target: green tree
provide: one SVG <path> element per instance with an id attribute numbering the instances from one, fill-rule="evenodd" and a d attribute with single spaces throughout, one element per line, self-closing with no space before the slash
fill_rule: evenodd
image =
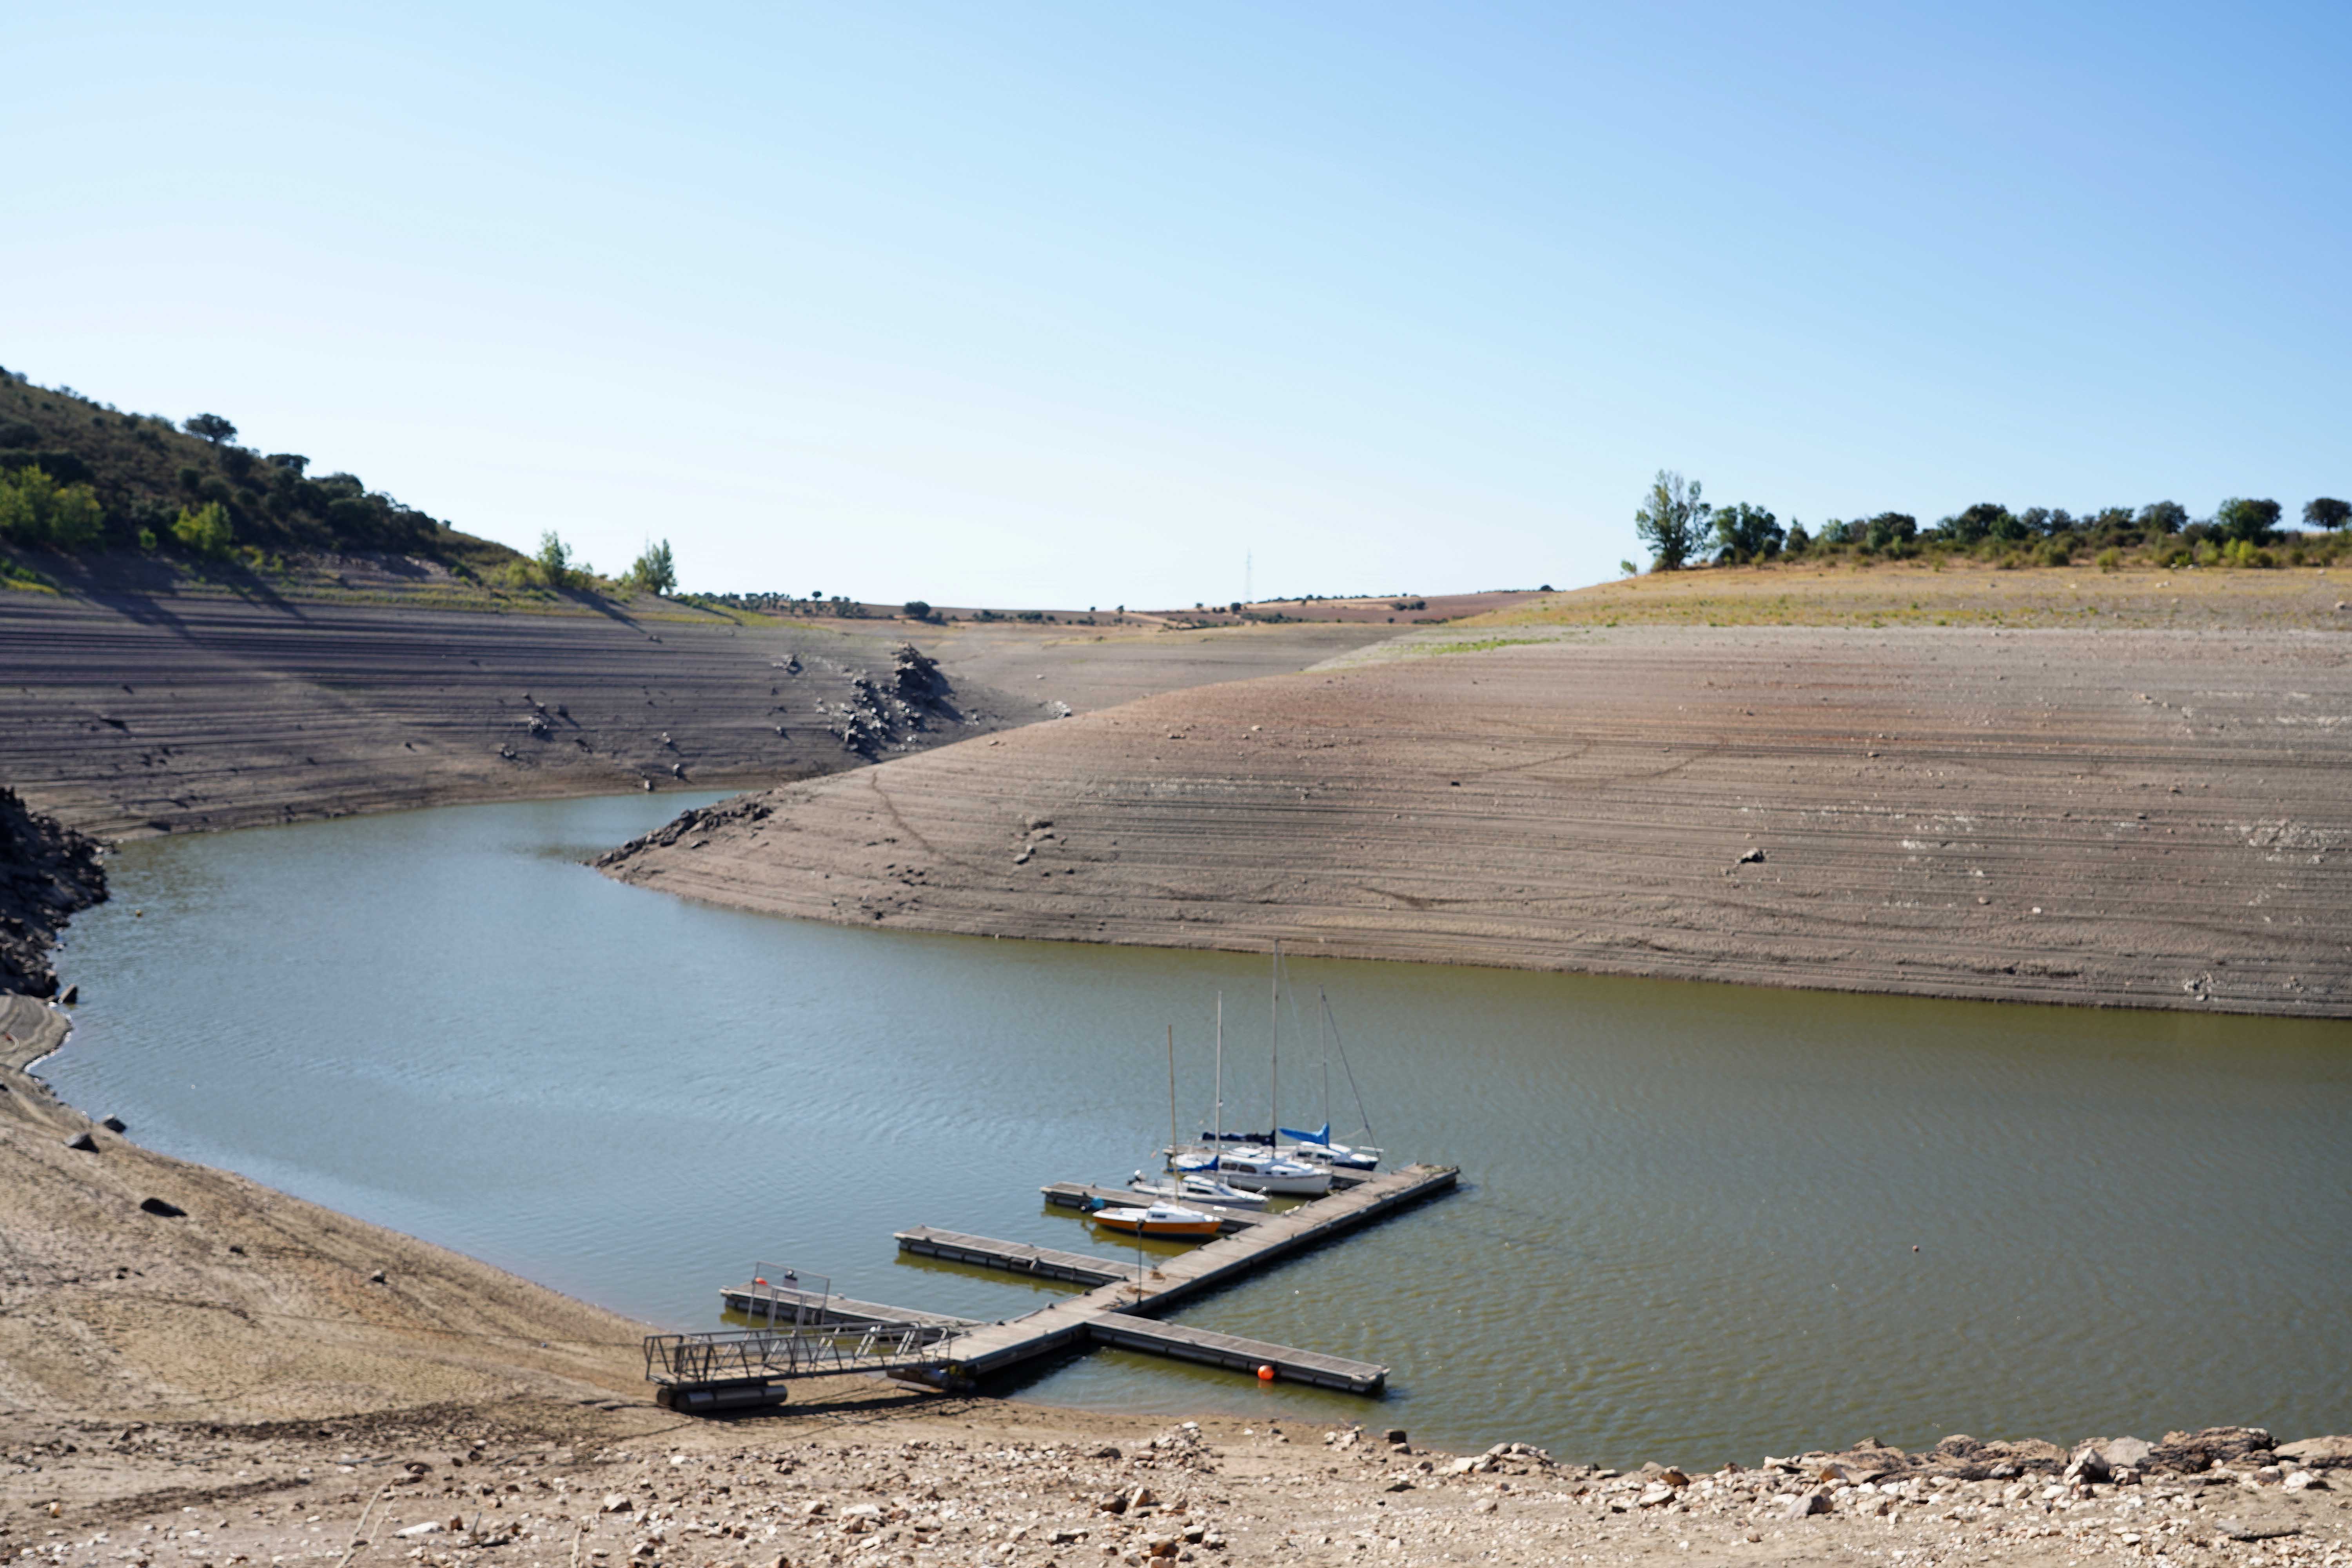
<path id="1" fill-rule="evenodd" d="M 198 555 L 215 556 L 225 554 L 232 544 L 234 536 L 232 521 L 226 509 L 216 501 L 208 501 L 199 509 L 193 510 L 184 507 L 172 526 L 172 535 L 183 547 Z"/>
<path id="2" fill-rule="evenodd" d="M 562 588 L 572 584 L 575 573 L 573 551 L 554 531 L 544 531 L 533 559 L 542 581 L 550 587 Z"/>
<path id="3" fill-rule="evenodd" d="M 2178 533 L 2189 523 L 2186 508 L 2172 500 L 2163 500 L 2142 507 L 2138 515 L 2139 523 L 2153 534 L 2167 535 Z"/>
<path id="4" fill-rule="evenodd" d="M 2233 542 L 2256 542 L 2279 524 L 2283 508 L 2274 500 L 2231 498 L 2224 500 L 2217 510 L 2214 521 L 2218 531 L 2224 539 Z"/>
<path id="5" fill-rule="evenodd" d="M 1811 549 L 1813 540 L 1801 521 L 1792 518 L 1783 546 L 1783 552 L 1790 555 L 1801 555 Z"/>
<path id="6" fill-rule="evenodd" d="M 928 602 L 918 599 L 904 602 L 903 612 L 908 618 L 928 623 L 933 616 L 933 608 Z"/>
<path id="7" fill-rule="evenodd" d="M 2340 499 L 2322 497 L 2306 502 L 2302 512 L 2303 521 L 2308 527 L 2315 527 L 2332 531 L 2343 529 L 2352 521 L 2352 504 Z"/>
<path id="8" fill-rule="evenodd" d="M 1661 469 L 1655 476 L 1651 490 L 1634 517 L 1637 536 L 1653 555 L 1653 571 L 1680 570 L 1702 546 L 1712 507 L 1702 500 L 1702 487 L 1696 480 L 1686 483 L 1679 473 Z"/>
<path id="9" fill-rule="evenodd" d="M 1780 553 L 1786 533 L 1771 511 L 1742 502 L 1714 510 L 1712 521 L 1720 560 L 1737 564 L 1769 559 Z"/>
<path id="10" fill-rule="evenodd" d="M 196 415 L 184 422 L 183 428 L 189 434 L 205 440 L 216 447 L 234 439 L 238 428 L 229 420 L 215 414 L 205 413 Z"/>
<path id="11" fill-rule="evenodd" d="M 1942 528 L 1948 536 L 1961 543 L 1973 544 L 1990 536 L 1999 536 L 2002 523 L 2014 521 L 2004 504 L 1989 502 L 1977 502 L 1946 521 Z"/>
<path id="12" fill-rule="evenodd" d="M 677 588 L 677 575 L 669 542 L 665 539 L 657 544 L 648 545 L 634 562 L 624 580 L 630 587 L 657 595 L 668 595 Z"/>

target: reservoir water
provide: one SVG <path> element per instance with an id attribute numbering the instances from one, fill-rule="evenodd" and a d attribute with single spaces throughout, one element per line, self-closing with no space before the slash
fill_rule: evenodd
<path id="1" fill-rule="evenodd" d="M 2352 1027 L 2232 1016 L 2064 1010 L 1318 960 L 1302 952 L 1286 966 L 1306 1026 L 1284 1039 L 1285 1121 L 1322 1119 L 1312 994 L 1328 991 L 1375 1131 L 1392 1155 L 1459 1163 L 1464 1191 L 1180 1312 L 1181 1321 L 1392 1365 L 1391 1393 L 1377 1405 L 1123 1353 L 1071 1359 L 1017 1389 L 1027 1398 L 1142 1411 L 1235 1410 L 1410 1427 L 1417 1439 L 1458 1448 L 1523 1438 L 1574 1458 L 1717 1463 L 1874 1437 L 1909 1447 L 1954 1432 L 2058 1439 L 2252 1421 L 2292 1437 L 2352 1426 Z M 716 1292 L 759 1259 L 794 1265 L 859 1298 L 993 1318 L 1026 1310 L 1059 1289 L 897 1258 L 890 1234 L 913 1224 L 1115 1253 L 1037 1194 L 1051 1180 L 1118 1181 L 1150 1160 L 1169 1131 L 1165 1028 L 1174 1026 L 1186 1131 L 1210 1109 L 1212 1016 L 1224 995 L 1228 1121 L 1265 1121 L 1268 963 L 1265 958 L 951 938 L 807 924 L 706 908 L 610 882 L 579 863 L 688 805 L 676 795 L 458 808 L 129 845 L 112 861 L 113 900 L 77 919 L 63 967 L 85 996 L 70 1044 L 39 1069 L 80 1108 L 123 1115 L 141 1141 L 440 1243 L 667 1328 L 718 1327 Z M 1337 1131 L 1358 1120 L 1335 1067 Z"/>

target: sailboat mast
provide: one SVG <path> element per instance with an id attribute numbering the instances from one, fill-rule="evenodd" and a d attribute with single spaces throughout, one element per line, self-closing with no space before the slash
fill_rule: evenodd
<path id="1" fill-rule="evenodd" d="M 1318 1036 L 1322 1049 L 1321 1069 L 1323 1089 L 1324 1137 L 1328 1145 L 1330 1135 L 1330 1087 L 1328 1075 L 1329 1055 L 1329 1031 L 1328 1026 L 1328 995 L 1318 986 L 1318 1005 L 1323 1015 L 1318 1020 Z"/>
<path id="2" fill-rule="evenodd" d="M 1279 1015 L 1279 943 L 1276 938 L 1273 950 L 1272 1002 L 1270 1020 L 1272 1026 L 1269 1047 L 1270 1081 L 1270 1126 L 1268 1152 L 1271 1156 L 1278 1147 L 1279 1131 L 1278 1102 L 1278 1035 Z"/>
<path id="3" fill-rule="evenodd" d="M 1176 1095 L 1175 1065 L 1172 1038 L 1172 1023 L 1168 1027 L 1168 1056 L 1171 1114 L 1171 1128 L 1170 1160 L 1171 1168 L 1176 1149 L 1180 1146 Z"/>
<path id="4" fill-rule="evenodd" d="M 1222 993 L 1218 992 L 1216 1003 L 1215 1065 L 1215 1082 L 1214 1142 L 1221 1151 L 1223 1141 L 1222 1118 Z"/>

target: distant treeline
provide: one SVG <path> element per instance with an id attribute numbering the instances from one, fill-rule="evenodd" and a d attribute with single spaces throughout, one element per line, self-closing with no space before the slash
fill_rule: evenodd
<path id="1" fill-rule="evenodd" d="M 2352 503 L 2328 496 L 2312 500 L 2301 509 L 2301 521 L 2315 533 L 2292 534 L 2284 528 L 2284 510 L 2275 500 L 2226 499 L 2209 518 L 2195 519 L 2179 503 L 2166 500 L 2139 507 L 2111 507 L 2078 515 L 2065 510 L 2033 507 L 2013 511 L 1999 502 L 1980 502 L 1924 527 L 1912 514 L 1891 510 L 1856 519 L 1830 519 L 1812 531 L 1793 517 L 1785 527 L 1769 509 L 1742 502 L 1718 508 L 1703 500 L 1700 483 L 1661 470 L 1635 517 L 1636 533 L 1653 556 L 1652 570 L 1671 571 L 1696 564 L 1750 564 L 1780 559 L 1835 554 L 1902 559 L 1934 553 L 1960 553 L 2009 564 L 2068 564 L 2082 557 L 2112 567 L 2128 554 L 2164 565 L 2193 564 L 2257 566 L 2328 563 L 2352 553 Z"/>
<path id="2" fill-rule="evenodd" d="M 502 566 L 520 558 L 507 547 L 464 533 L 343 472 L 312 476 L 308 457 L 292 453 L 263 454 L 236 444 L 236 426 L 216 414 L 199 414 L 176 426 L 163 416 L 127 413 L 64 387 L 47 388 L 0 369 L 0 542 L 80 553 L 106 551 L 162 552 L 196 558 L 242 556 L 249 561 L 283 552 L 384 552 L 420 556 L 478 569 Z"/>

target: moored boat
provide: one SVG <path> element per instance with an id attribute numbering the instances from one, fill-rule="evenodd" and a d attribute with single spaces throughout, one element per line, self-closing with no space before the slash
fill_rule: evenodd
<path id="1" fill-rule="evenodd" d="M 1319 1196 L 1329 1192 L 1332 1183 L 1331 1170 L 1285 1158 L 1262 1146 L 1221 1149 L 1214 1157 L 1214 1167 L 1219 1178 L 1231 1185 L 1250 1191 L 1285 1196 Z"/>
<path id="2" fill-rule="evenodd" d="M 1385 1152 L 1370 1146 L 1339 1144 L 1331 1140 L 1328 1121 L 1318 1132 L 1286 1128 L 1277 1130 L 1286 1142 L 1278 1144 L 1276 1151 L 1284 1157 L 1341 1170 L 1365 1172 L 1376 1170 Z"/>
<path id="3" fill-rule="evenodd" d="M 1172 1204 L 1156 1203 L 1141 1208 L 1108 1207 L 1092 1212 L 1089 1215 L 1098 1226 L 1150 1237 L 1204 1238 L 1218 1236 L 1223 1223 L 1213 1215 Z"/>
<path id="4" fill-rule="evenodd" d="M 1241 1209 L 1258 1210 L 1266 1208 L 1269 1199 L 1263 1194 L 1241 1190 L 1209 1174 L 1177 1172 L 1157 1179 L 1137 1171 L 1127 1185 L 1139 1194 L 1175 1202 Z"/>

